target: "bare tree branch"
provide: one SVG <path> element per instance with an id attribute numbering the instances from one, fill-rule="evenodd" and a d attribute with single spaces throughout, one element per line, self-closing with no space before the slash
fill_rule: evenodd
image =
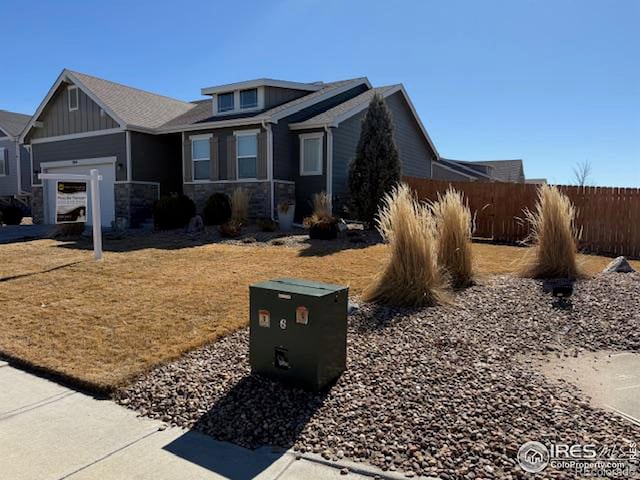
<path id="1" fill-rule="evenodd" d="M 592 172 L 592 168 L 591 163 L 588 159 L 575 165 L 573 169 L 575 181 L 578 186 L 586 186 L 591 176 Z"/>

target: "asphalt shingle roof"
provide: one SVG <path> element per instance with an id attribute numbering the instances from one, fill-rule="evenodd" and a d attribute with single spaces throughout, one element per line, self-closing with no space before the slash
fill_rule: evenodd
<path id="1" fill-rule="evenodd" d="M 368 105 L 373 97 L 377 93 L 383 96 L 387 91 L 400 86 L 398 85 L 391 85 L 389 86 L 377 87 L 368 90 L 359 95 L 340 104 L 328 110 L 302 122 L 296 124 L 299 128 L 311 127 L 315 125 L 323 125 L 333 123 L 335 119 L 355 108 L 361 105 Z"/>
<path id="2" fill-rule="evenodd" d="M 202 123 L 212 123 L 226 121 L 235 118 L 247 118 L 256 117 L 256 121 L 269 118 L 296 106 L 304 102 L 318 98 L 332 91 L 351 84 L 355 86 L 365 81 L 365 77 L 326 83 L 323 84 L 323 88 L 280 105 L 261 112 L 257 112 L 239 117 L 223 116 L 212 116 L 212 105 L 210 100 L 205 100 L 193 102 L 190 109 L 186 112 L 166 122 L 162 127 L 164 129 L 186 125 L 194 125 Z"/>
<path id="3" fill-rule="evenodd" d="M 30 120 L 32 116 L 23 114 L 11 112 L 4 110 L 0 110 L 0 129 L 12 137 L 16 137 L 20 135 Z"/>
<path id="4" fill-rule="evenodd" d="M 187 112 L 194 108 L 194 104 L 134 88 L 78 72 L 68 71 L 74 76 L 89 90 L 97 97 L 123 121 L 128 125 L 152 129 L 158 128 L 170 120 Z"/>

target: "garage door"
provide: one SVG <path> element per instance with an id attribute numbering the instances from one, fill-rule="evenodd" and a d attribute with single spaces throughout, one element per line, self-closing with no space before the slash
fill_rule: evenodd
<path id="1" fill-rule="evenodd" d="M 115 161 L 111 159 L 98 159 L 94 160 L 86 160 L 71 162 L 53 162 L 42 165 L 44 173 L 60 173 L 83 174 L 88 175 L 91 169 L 97 169 L 104 179 L 100 182 L 101 225 L 105 227 L 110 227 L 115 217 L 115 204 L 114 193 L 115 171 Z M 55 223 L 55 180 L 47 180 L 46 191 L 47 206 L 45 206 L 47 213 L 47 223 Z M 90 185 L 88 185 L 88 213 L 87 224 L 91 225 L 92 219 L 92 212 L 90 198 Z"/>

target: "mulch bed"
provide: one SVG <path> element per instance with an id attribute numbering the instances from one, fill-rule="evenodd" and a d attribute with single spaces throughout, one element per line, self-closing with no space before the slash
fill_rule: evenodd
<path id="1" fill-rule="evenodd" d="M 313 394 L 250 375 L 248 363 L 248 331 L 244 329 L 146 374 L 115 396 L 119 402 L 149 417 L 191 428 L 246 447 L 277 445 L 320 454 L 329 459 L 346 458 L 413 475 L 436 475 L 442 478 L 528 478 L 515 461 L 519 446 L 530 440 L 622 446 L 640 438 L 640 428 L 604 410 L 591 407 L 587 397 L 570 384 L 550 382 L 524 359 L 527 354 L 576 355 L 582 350 L 640 350 L 640 274 L 611 274 L 576 283 L 574 297 L 561 303 L 544 292 L 541 282 L 504 276 L 489 278 L 482 284 L 457 293 L 451 305 L 420 309 L 406 309 L 364 305 L 350 319 L 348 337 L 348 369 L 328 392 Z M 547 469 L 542 475 L 555 478 L 573 478 L 575 474 Z"/>

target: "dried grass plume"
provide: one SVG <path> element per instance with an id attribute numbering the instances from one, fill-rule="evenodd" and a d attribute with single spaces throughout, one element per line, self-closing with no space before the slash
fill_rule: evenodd
<path id="1" fill-rule="evenodd" d="M 444 299 L 443 280 L 436 264 L 435 237 L 433 219 L 428 208 L 417 201 L 407 185 L 403 184 L 384 196 L 376 221 L 379 232 L 389 244 L 390 256 L 383 270 L 365 290 L 363 296 L 365 300 L 405 306 L 421 306 L 434 305 Z"/>
<path id="2" fill-rule="evenodd" d="M 452 287 L 460 288 L 472 285 L 474 281 L 472 250 L 471 242 L 472 224 L 472 218 L 471 213 L 462 193 L 450 187 L 443 195 L 438 194 L 438 200 L 431 205 L 436 227 L 437 259 L 439 267 L 446 273 Z"/>
<path id="3" fill-rule="evenodd" d="M 245 225 L 248 219 L 249 199 L 249 195 L 245 189 L 238 187 L 233 192 L 231 198 L 231 222 L 240 225 Z"/>
<path id="4" fill-rule="evenodd" d="M 586 276 L 577 262 L 577 231 L 575 225 L 576 210 L 568 197 L 562 193 L 555 186 L 543 185 L 538 188 L 537 201 L 533 211 L 525 210 L 525 217 L 529 224 L 531 229 L 528 241 L 533 247 L 526 257 L 520 272 L 522 276 L 533 278 L 563 278 L 576 279 Z"/>

